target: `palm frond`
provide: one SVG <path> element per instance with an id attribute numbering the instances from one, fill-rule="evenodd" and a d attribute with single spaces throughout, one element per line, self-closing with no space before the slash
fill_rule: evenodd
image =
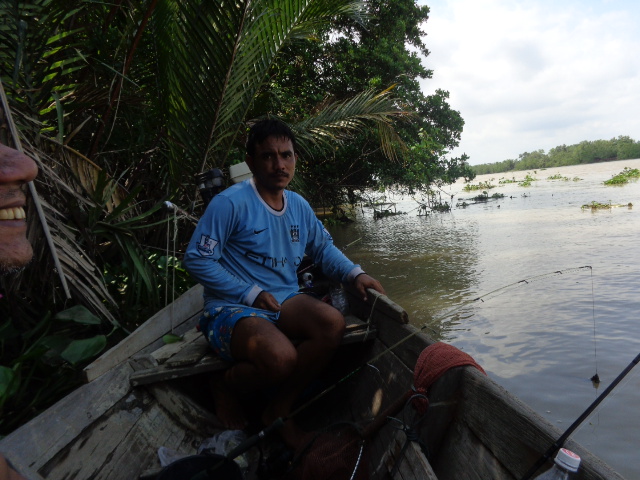
<path id="1" fill-rule="evenodd" d="M 246 115 L 282 46 L 291 39 L 308 35 L 314 28 L 338 15 L 358 15 L 363 9 L 363 2 L 350 0 L 246 0 L 234 2 L 209 2 L 164 0 L 159 2 L 156 12 L 160 70 L 163 74 L 160 79 L 167 115 L 168 133 L 172 142 L 173 165 L 171 171 L 185 170 L 192 175 L 207 165 L 224 166 L 231 146 L 243 128 Z"/>
<path id="2" fill-rule="evenodd" d="M 357 131 L 365 128 L 367 123 L 374 123 L 379 133 L 382 148 L 386 156 L 391 159 L 397 159 L 397 148 L 404 149 L 404 144 L 393 127 L 394 120 L 411 118 L 415 113 L 402 109 L 391 95 L 388 89 L 379 93 L 371 90 L 363 92 L 348 100 L 328 104 L 315 115 L 295 124 L 294 129 L 301 148 L 311 151 L 314 146 L 331 149 L 335 148 L 335 144 L 344 141 L 349 138 Z"/>

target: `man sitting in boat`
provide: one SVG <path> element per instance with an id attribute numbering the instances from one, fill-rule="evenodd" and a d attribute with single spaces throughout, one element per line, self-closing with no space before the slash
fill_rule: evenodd
<path id="1" fill-rule="evenodd" d="M 228 428 L 243 428 L 247 420 L 237 401 L 241 396 L 265 387 L 278 385 L 277 393 L 262 415 L 263 424 L 269 425 L 279 418 L 287 419 L 298 396 L 327 364 L 340 342 L 345 328 L 344 318 L 336 308 L 312 296 L 298 292 L 297 267 L 306 253 L 332 280 L 353 284 L 365 300 L 367 287 L 384 293 L 381 284 L 352 262 L 337 248 L 305 199 L 286 188 L 293 178 L 298 157 L 295 136 L 287 125 L 279 120 L 267 119 L 255 123 L 250 130 L 246 147 L 246 162 L 254 177 L 231 187 L 219 194 L 210 202 L 193 235 L 184 257 L 184 266 L 204 287 L 205 313 L 200 326 L 213 348 L 222 358 L 233 361 L 233 366 L 212 380 L 214 402 L 219 419 Z M 289 420 L 281 430 L 284 441 L 294 447 L 302 440 L 296 427 Z M 291 341 L 292 337 L 302 341 L 295 346 Z"/>
<path id="2" fill-rule="evenodd" d="M 22 269 L 32 258 L 32 248 L 26 236 L 27 225 L 25 211 L 26 199 L 25 188 L 27 183 L 35 178 L 37 173 L 37 166 L 33 160 L 16 150 L 0 143 L 0 275 L 14 273 Z M 24 480 L 24 477 L 17 473 L 7 462 L 4 457 L 0 454 L 0 480 Z"/>

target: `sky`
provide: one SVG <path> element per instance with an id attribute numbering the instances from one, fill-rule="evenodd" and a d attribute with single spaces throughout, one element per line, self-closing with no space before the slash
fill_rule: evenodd
<path id="1" fill-rule="evenodd" d="M 460 147 L 451 152 L 454 157 L 466 152 L 472 165 L 517 159 L 520 154 L 542 149 L 546 153 L 553 147 L 626 135 L 640 142 L 640 0 L 419 0 L 418 4 L 430 6 L 430 17 L 424 26 L 424 41 L 431 54 L 422 61 L 426 68 L 433 70 L 433 78 L 420 81 L 423 92 L 428 95 L 439 89 L 449 91 L 449 106 L 460 112 L 465 124 Z"/>

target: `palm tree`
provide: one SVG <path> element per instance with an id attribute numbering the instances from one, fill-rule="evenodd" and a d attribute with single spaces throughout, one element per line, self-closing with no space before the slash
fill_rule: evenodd
<path id="1" fill-rule="evenodd" d="M 0 49 L 0 71 L 26 144 L 42 163 L 39 184 L 56 245 L 64 252 L 63 271 L 71 280 L 74 299 L 113 321 L 113 301 L 105 288 L 104 272 L 124 263 L 127 295 L 123 297 L 129 306 L 144 303 L 159 306 L 157 268 L 148 261 L 147 247 L 164 247 L 164 226 L 143 229 L 142 220 L 164 220 L 155 213 L 166 196 L 185 206 L 196 203 L 194 176 L 205 168 L 229 166 L 236 147 L 242 143 L 248 116 L 272 113 L 258 111 L 252 103 L 265 84 L 269 70 L 285 43 L 309 37 L 315 28 L 331 23 L 336 16 L 347 15 L 357 19 L 365 14 L 365 2 L 350 0 L 242 0 L 230 2 L 197 0 L 154 0 L 108 5 L 91 2 L 33 0 L 29 2 L 2 2 L 0 16 L 6 28 L 0 30 L 0 40 L 10 48 Z M 303 147 L 332 144 L 359 129 L 377 126 L 389 153 L 393 131 L 393 118 L 405 115 L 389 93 L 368 91 L 350 100 L 326 105 L 294 126 Z M 39 281 L 51 284 L 51 265 L 44 256 L 28 281 L 36 290 Z"/>
<path id="2" fill-rule="evenodd" d="M 171 264 L 178 270 L 168 245 L 170 223 L 162 207 L 165 199 L 190 207 L 196 203 L 194 175 L 213 166 L 224 168 L 238 159 L 236 147 L 242 145 L 246 123 L 254 117 L 282 112 L 263 111 L 253 101 L 265 87 L 268 73 L 284 44 L 306 38 L 319 26 L 330 24 L 338 15 L 357 17 L 364 15 L 365 3 L 352 0 L 165 0 L 103 3 L 85 0 L 0 1 L 0 78 L 9 98 L 9 106 L 0 108 L 0 121 L 12 113 L 24 150 L 39 162 L 40 173 L 35 185 L 66 282 L 70 298 L 63 291 L 42 229 L 30 214 L 30 235 L 38 260 L 18 278 L 0 280 L 6 295 L 0 305 L 0 317 L 14 321 L 24 341 L 2 351 L 18 355 L 7 363 L 25 370 L 19 388 L 7 388 L 0 400 L 0 408 L 20 408 L 22 398 L 32 398 L 28 412 L 35 413 L 55 399 L 48 395 L 34 395 L 30 381 L 38 381 L 35 371 L 50 372 L 50 352 L 57 347 L 65 360 L 63 349 L 72 339 L 60 340 L 60 331 L 69 336 L 69 315 L 54 317 L 54 313 L 74 305 L 85 305 L 103 320 L 102 327 L 86 316 L 76 319 L 77 332 L 95 337 L 91 352 L 97 354 L 97 345 L 104 345 L 107 332 L 125 318 L 131 327 L 158 308 Z M 331 146 L 363 128 L 377 128 L 389 155 L 394 138 L 393 119 L 407 115 L 388 92 L 365 91 L 350 100 L 322 105 L 293 126 L 306 150 Z M 63 394 L 71 385 L 68 376 L 59 378 L 46 373 L 48 390 Z M 192 224 L 183 222 L 178 228 L 177 243 L 191 234 Z M 5 129 L 0 127 L 0 140 L 7 142 Z M 57 375 L 66 371 L 53 368 Z"/>
<path id="3" fill-rule="evenodd" d="M 158 47 L 159 80 L 168 139 L 171 152 L 169 164 L 173 179 L 183 182 L 192 180 L 194 175 L 213 166 L 221 168 L 228 165 L 234 148 L 243 141 L 247 121 L 252 113 L 265 114 L 270 112 L 256 112 L 253 103 L 264 85 L 271 67 L 278 59 L 278 53 L 288 42 L 311 36 L 318 26 L 329 23 L 339 15 L 348 15 L 358 19 L 365 13 L 365 2 L 350 0 L 246 0 L 235 2 L 184 2 L 160 1 L 156 11 L 156 36 Z M 334 142 L 347 134 L 366 127 L 369 120 L 384 132 L 383 138 L 388 139 L 392 117 L 405 115 L 387 92 L 364 92 L 350 101 L 328 104 L 315 116 L 292 126 L 304 145 Z"/>

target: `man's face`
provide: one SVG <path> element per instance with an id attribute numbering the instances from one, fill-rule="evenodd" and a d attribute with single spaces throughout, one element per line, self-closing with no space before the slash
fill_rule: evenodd
<path id="1" fill-rule="evenodd" d="M 31 260 L 33 252 L 31 246 L 26 237 L 27 228 L 25 211 L 26 199 L 26 183 L 34 179 L 37 173 L 37 167 L 34 161 L 16 150 L 0 144 L 0 273 L 7 273 L 25 266 Z"/>
<path id="2" fill-rule="evenodd" d="M 271 193 L 278 193 L 285 189 L 293 178 L 297 156 L 294 150 L 291 140 L 285 137 L 271 136 L 261 143 L 256 145 L 254 157 L 247 156 L 246 161 L 253 174 L 257 186 L 259 190 L 263 189 Z"/>

